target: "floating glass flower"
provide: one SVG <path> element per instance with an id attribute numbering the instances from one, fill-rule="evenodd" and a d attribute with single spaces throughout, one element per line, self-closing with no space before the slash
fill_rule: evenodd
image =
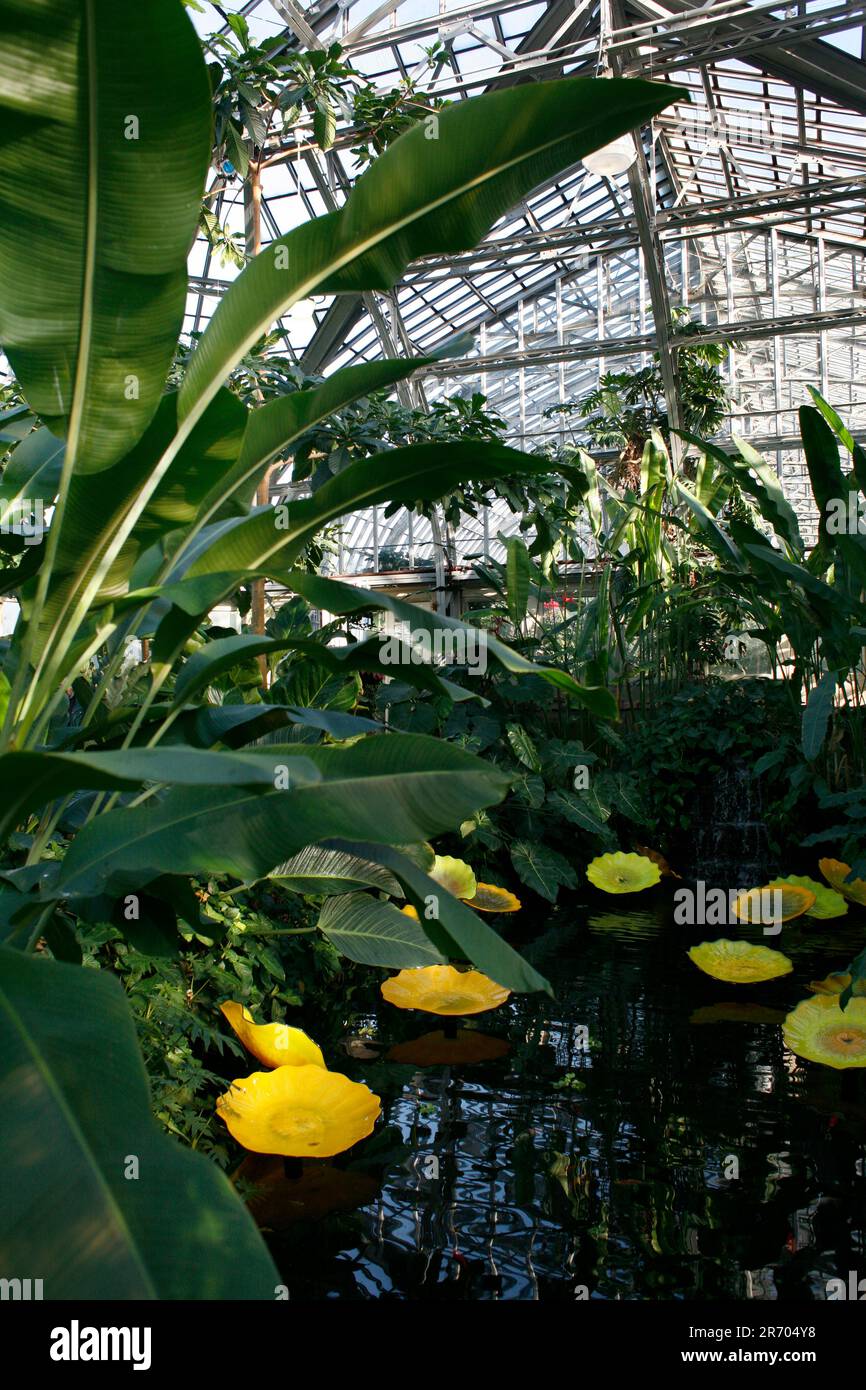
<path id="1" fill-rule="evenodd" d="M 807 909 L 805 915 L 816 919 L 825 920 L 835 918 L 846 914 L 848 910 L 847 902 L 839 892 L 807 876 L 786 875 L 775 881 L 780 884 L 789 884 L 805 889 L 814 895 L 815 903 Z"/>
<path id="2" fill-rule="evenodd" d="M 763 886 L 747 890 L 738 896 L 733 905 L 733 913 L 739 920 L 751 923 L 765 924 L 769 921 L 785 922 L 807 913 L 816 901 L 816 895 L 805 887 L 795 885 L 787 880 L 778 879 Z"/>
<path id="3" fill-rule="evenodd" d="M 474 897 L 477 885 L 474 872 L 466 862 L 453 857 L 436 855 L 433 866 L 428 871 L 429 877 L 454 896 L 462 899 Z"/>
<path id="4" fill-rule="evenodd" d="M 217 1099 L 217 1111 L 235 1139 L 251 1152 L 299 1157 L 329 1157 L 342 1152 L 370 1134 L 380 1113 L 380 1099 L 363 1084 L 354 1082 L 341 1073 L 330 1072 L 317 1065 L 280 1066 L 273 1072 L 258 1072 L 232 1083 L 231 1088 Z"/>
<path id="5" fill-rule="evenodd" d="M 271 1067 L 313 1065 L 324 1068 L 326 1064 L 319 1046 L 300 1029 L 276 1022 L 262 1025 L 256 1024 L 250 1012 L 238 1002 L 227 1001 L 219 1007 L 240 1040 L 250 1053 L 266 1066 Z"/>
<path id="6" fill-rule="evenodd" d="M 866 1067 L 866 998 L 852 998 L 845 1010 L 840 1009 L 837 997 L 820 994 L 800 1002 L 787 1017 L 783 1026 L 784 1044 L 800 1057 L 837 1069 Z"/>
<path id="7" fill-rule="evenodd" d="M 607 853 L 592 860 L 587 867 L 586 874 L 590 882 L 607 893 L 618 894 L 637 892 L 652 886 L 660 881 L 661 874 L 658 864 L 643 855 L 618 851 L 614 853 Z"/>
<path id="8" fill-rule="evenodd" d="M 859 878 L 846 882 L 847 875 L 851 872 L 850 866 L 841 861 L 828 858 L 824 858 L 819 861 L 819 867 L 824 877 L 831 886 L 847 900 L 861 906 L 866 906 L 866 882 Z"/>
<path id="9" fill-rule="evenodd" d="M 380 987 L 383 998 L 401 1009 L 414 1009 L 441 1015 L 458 1016 L 480 1013 L 497 1007 L 508 999 L 511 992 L 476 970 L 460 971 L 449 965 L 435 965 L 403 970 L 383 982 Z"/>
<path id="10" fill-rule="evenodd" d="M 479 882 L 476 887 L 476 891 L 473 897 L 464 899 L 465 904 L 477 911 L 493 913 L 511 913 L 519 911 L 522 905 L 520 900 L 511 892 L 499 886 Z"/>
<path id="11" fill-rule="evenodd" d="M 448 892 L 478 911 L 498 913 L 515 912 L 522 908 L 519 899 L 509 891 L 498 886 L 477 883 L 473 869 L 464 861 L 450 856 L 436 855 L 432 866 L 427 870 L 429 877 Z M 401 909 L 404 913 L 417 919 L 418 914 L 414 908 L 408 906 Z"/>
<path id="12" fill-rule="evenodd" d="M 852 978 L 850 973 L 831 973 L 823 980 L 810 982 L 808 988 L 815 994 L 839 996 L 849 987 Z M 866 996 L 866 979 L 859 978 L 853 983 L 852 996 Z"/>
<path id="13" fill-rule="evenodd" d="M 717 979 L 737 983 L 755 983 L 769 980 L 790 973 L 793 968 L 792 962 L 784 954 L 761 945 L 755 945 L 743 940 L 720 939 L 714 942 L 704 942 L 691 948 L 688 953 L 691 960 L 705 973 Z"/>

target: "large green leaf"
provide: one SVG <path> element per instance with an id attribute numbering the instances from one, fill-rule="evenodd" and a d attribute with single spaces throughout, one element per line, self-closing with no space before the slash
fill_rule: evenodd
<path id="1" fill-rule="evenodd" d="M 668 104 L 686 96 L 684 89 L 640 81 L 573 79 L 513 87 L 466 102 L 457 102 L 438 114 L 438 140 L 428 140 L 420 122 L 396 140 L 356 183 L 344 207 L 273 242 L 247 268 L 223 297 L 191 360 L 182 391 L 181 409 L 184 416 L 198 411 L 236 363 L 286 309 L 312 293 L 338 293 L 391 288 L 409 262 L 430 253 L 452 253 L 472 248 L 504 213 L 539 184 L 577 163 L 585 154 L 650 119 Z"/>
<path id="2" fill-rule="evenodd" d="M 837 672 L 827 671 L 811 691 L 802 718 L 801 744 L 803 755 L 808 761 L 815 760 L 824 742 L 832 713 L 837 683 Z"/>
<path id="3" fill-rule="evenodd" d="M 542 897 L 551 902 L 556 902 L 559 886 L 574 888 L 578 885 L 575 870 L 562 855 L 545 844 L 525 841 L 514 841 L 511 846 L 510 853 L 511 861 L 520 879 Z"/>
<path id="4" fill-rule="evenodd" d="M 218 676 L 247 658 L 261 654 L 276 654 L 290 649 L 307 657 L 318 666 L 343 674 L 364 671 L 399 677 L 412 685 L 451 696 L 455 701 L 472 696 L 453 683 L 438 676 L 434 667 L 413 661 L 410 649 L 404 645 L 402 662 L 384 661 L 380 654 L 383 639 L 374 636 L 363 641 L 336 647 L 327 647 L 315 641 L 295 638 L 276 639 L 245 633 L 233 637 L 216 639 L 191 656 L 179 672 L 175 686 L 175 707 L 179 708 Z"/>
<path id="5" fill-rule="evenodd" d="M 295 570 L 284 576 L 285 582 L 315 606 L 342 617 L 368 610 L 388 611 L 411 629 L 430 633 L 443 632 L 479 636 L 478 630 L 461 621 L 430 612 L 420 607 L 382 593 L 372 593 L 344 583 Z M 520 675 L 536 675 L 561 689 L 600 717 L 613 718 L 617 717 L 617 706 L 613 695 L 604 688 L 583 686 L 567 673 L 556 668 L 537 666 L 499 640 L 485 629 L 481 635 L 486 653 L 509 673 Z"/>
<path id="6" fill-rule="evenodd" d="M 43 1280 L 46 1300 L 273 1299 L 280 1278 L 249 1215 L 216 1165 L 161 1133 L 152 1117 L 147 1078 L 138 1049 L 132 1017 L 122 987 L 103 972 L 39 959 L 4 948 L 0 952 L 0 1096 L 4 1117 L 4 1177 L 0 1207 L 1 1276 L 16 1277 L 32 1273 Z"/>
<path id="7" fill-rule="evenodd" d="M 324 903 L 316 925 L 341 954 L 361 964 L 385 968 L 410 968 L 444 963 L 446 958 L 433 944 L 417 920 L 389 904 L 364 893 L 351 893 L 345 896 L 331 898 Z"/>
<path id="8" fill-rule="evenodd" d="M 250 516 L 216 527 L 211 544 L 199 554 L 187 572 L 190 577 L 211 572 L 231 570 L 239 574 L 261 571 L 274 564 L 288 567 L 322 528 L 350 512 L 385 503 L 412 505 L 437 500 L 461 483 L 494 481 L 511 473 L 542 475 L 550 470 L 550 461 L 496 443 L 462 441 L 450 443 L 430 443 L 397 448 L 351 464 L 319 488 L 311 498 L 294 501 L 282 514 L 269 506 L 256 509 Z"/>
<path id="9" fill-rule="evenodd" d="M 726 451 L 684 431 L 680 431 L 681 437 L 700 448 L 704 459 L 711 458 L 722 465 L 727 474 L 735 479 L 743 491 L 755 499 L 763 516 L 787 543 L 794 554 L 801 556 L 804 550 L 796 514 L 787 500 L 775 471 L 748 441 L 738 436 L 733 437 L 740 457 L 729 455 Z M 686 500 L 684 491 L 681 487 L 680 491 Z M 711 513 L 715 515 L 716 506 Z"/>
<path id="10" fill-rule="evenodd" d="M 532 571 L 532 563 L 526 545 L 519 537 L 512 537 L 508 539 L 506 555 L 507 604 L 512 623 L 519 627 L 526 616 Z"/>
<path id="11" fill-rule="evenodd" d="M 852 457 L 853 469 L 860 491 L 866 495 L 866 451 L 855 439 L 836 411 L 828 404 L 814 387 L 806 386 L 817 408 Z"/>
<path id="12" fill-rule="evenodd" d="M 96 475 L 76 475 L 71 479 L 59 523 L 52 573 L 34 652 L 38 654 L 62 634 L 72 602 L 84 584 L 100 579 L 91 596 L 91 607 L 126 594 L 139 557 L 169 531 L 189 523 L 197 515 L 203 498 L 234 462 L 241 447 L 248 411 L 230 391 L 220 391 L 179 451 L 136 522 L 135 529 L 106 571 L 103 560 L 119 527 L 151 475 L 155 461 L 169 447 L 177 430 L 177 394 L 166 393 L 142 438 L 118 463 Z M 195 614 L 208 610 L 211 593 L 196 595 Z M 164 587 L 162 591 L 169 601 L 181 603 L 184 597 Z M 221 594 L 226 585 L 212 586 L 213 595 Z M 157 550 L 153 558 L 157 565 L 163 559 Z"/>
<path id="13" fill-rule="evenodd" d="M 445 955 L 468 960 L 502 986 L 517 992 L 543 990 L 552 994 L 549 982 L 524 960 L 497 932 L 461 901 L 442 889 L 421 867 L 410 859 L 407 850 L 374 843 L 334 839 L 326 845 L 380 863 L 393 874 L 418 912 L 421 926 L 436 948 Z M 439 915 L 433 919 L 427 914 L 428 905 L 434 905 Z"/>
<path id="14" fill-rule="evenodd" d="M 30 509 L 34 502 L 49 503 L 54 500 L 59 485 L 65 444 L 47 429 L 40 428 L 27 436 L 18 446 L 4 470 L 0 484 L 0 525 L 4 528 L 14 523 L 23 509 Z"/>
<path id="15" fill-rule="evenodd" d="M 257 483 L 273 460 L 288 450 L 290 445 L 303 434 L 353 401 L 405 379 L 419 368 L 435 361 L 446 353 L 437 353 L 421 358 L 389 359 L 347 367 L 334 373 L 320 385 L 277 398 L 250 412 L 241 450 L 234 467 L 218 480 L 201 504 L 200 515 L 207 519 L 235 493 L 250 503 Z M 446 351 L 451 353 L 457 344 L 468 346 L 470 339 L 452 340 Z"/>
<path id="16" fill-rule="evenodd" d="M 739 552 L 725 529 L 717 522 L 712 513 L 691 491 L 681 480 L 677 478 L 676 489 L 680 497 L 687 505 L 695 517 L 698 524 L 704 532 L 709 546 L 723 563 L 732 561 L 739 567 L 741 563 Z"/>
<path id="17" fill-rule="evenodd" d="M 416 735 L 372 737 L 347 747 L 285 746 L 268 748 L 275 767 L 286 767 L 288 787 L 265 789 L 178 787 L 138 808 L 113 810 L 87 825 L 71 843 L 58 884 L 61 894 L 98 893 L 107 881 L 140 883 L 161 874 L 229 874 L 242 880 L 258 879 L 304 847 L 331 836 L 360 834 L 382 844 L 425 839 L 457 827 L 470 812 L 501 800 L 508 781 L 492 766 L 437 739 Z M 297 785 L 292 769 L 296 760 L 310 761 L 320 774 L 319 783 Z"/>
<path id="18" fill-rule="evenodd" d="M 402 888 L 389 872 L 379 865 L 361 858 L 313 844 L 269 872 L 268 878 L 279 880 L 282 886 L 298 893 L 323 896 L 350 893 L 364 887 L 374 887 L 393 896 L 402 896 Z"/>
<path id="19" fill-rule="evenodd" d="M 292 724 L 326 733 L 335 740 L 342 740 L 366 733 L 388 733 L 385 724 L 362 716 L 347 714 L 339 710 L 324 710 L 269 703 L 207 706 L 184 712 L 163 742 L 186 742 L 196 747 L 209 748 L 219 741 L 234 747 L 240 747 L 263 735 Z"/>
<path id="20" fill-rule="evenodd" d="M 180 747 L 134 748 L 108 752 L 67 753 L 42 751 L 11 751 L 0 756 L 0 773 L 4 795 L 0 819 L 0 835 L 19 822 L 24 815 L 57 798 L 64 797 L 77 790 L 132 790 L 147 782 L 197 786 L 265 786 L 274 784 L 275 750 L 211 751 Z M 296 779 L 319 780 L 315 765 L 296 756 L 292 773 Z"/>
<path id="21" fill-rule="evenodd" d="M 803 406 L 798 412 L 804 451 L 814 497 L 822 514 L 820 532 L 821 538 L 827 538 L 850 567 L 861 585 L 866 585 L 866 538 L 858 532 L 837 532 L 828 536 L 828 510 L 832 504 L 842 502 L 847 512 L 848 494 L 852 484 L 842 470 L 836 439 L 823 414 L 813 407 Z"/>
<path id="22" fill-rule="evenodd" d="M 280 671 L 275 689 L 281 699 L 303 707 L 317 707 L 321 709 L 348 712 L 354 708 L 361 696 L 363 687 L 360 676 L 356 671 L 346 675 L 336 671 L 310 657 L 294 661 Z"/>
<path id="23" fill-rule="evenodd" d="M 182 323 L 187 289 L 186 259 L 199 220 L 201 196 L 210 153 L 211 97 L 201 47 L 178 0 L 155 0 L 129 5 L 109 0 L 0 0 L 0 340 L 35 413 L 63 428 L 77 398 L 79 426 L 75 464 L 79 472 L 94 472 L 110 466 L 136 442 L 157 407 Z"/>

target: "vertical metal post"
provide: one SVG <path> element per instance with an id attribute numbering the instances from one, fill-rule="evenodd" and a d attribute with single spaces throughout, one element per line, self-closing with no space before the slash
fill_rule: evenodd
<path id="1" fill-rule="evenodd" d="M 771 310 L 774 320 L 779 316 L 779 250 L 777 229 L 772 227 L 769 236 L 769 259 L 771 286 Z M 780 407 L 782 394 L 782 376 L 779 339 L 777 334 L 773 339 L 773 369 L 776 410 L 774 416 L 774 427 L 777 438 L 781 433 Z"/>
<path id="2" fill-rule="evenodd" d="M 816 245 L 818 264 L 817 291 L 817 310 L 822 313 L 827 307 L 825 242 L 823 236 L 819 235 L 816 239 Z M 819 360 L 821 388 L 821 395 L 827 400 L 829 392 L 828 334 L 823 328 L 819 333 Z"/>
<path id="3" fill-rule="evenodd" d="M 597 320 L 596 331 L 599 344 L 603 343 L 605 330 L 605 297 L 604 264 L 603 257 L 599 254 L 596 260 L 596 316 Z M 605 360 L 600 348 L 598 359 L 598 376 L 599 382 L 605 371 Z"/>

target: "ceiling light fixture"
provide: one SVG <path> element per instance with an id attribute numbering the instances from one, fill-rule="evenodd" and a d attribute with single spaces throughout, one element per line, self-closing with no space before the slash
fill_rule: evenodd
<path id="1" fill-rule="evenodd" d="M 582 161 L 585 168 L 596 175 L 607 178 L 613 178 L 626 171 L 634 164 L 637 158 L 637 148 L 633 136 L 629 133 L 621 136 L 585 156 Z M 609 5 L 606 0 L 602 0 L 600 11 L 599 50 L 596 75 L 599 78 L 610 78 L 612 74 L 606 56 L 606 47 L 610 25 Z"/>

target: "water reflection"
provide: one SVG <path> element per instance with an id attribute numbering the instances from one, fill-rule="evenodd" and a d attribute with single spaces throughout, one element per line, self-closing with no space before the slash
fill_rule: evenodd
<path id="1" fill-rule="evenodd" d="M 660 911 L 589 913 L 583 921 L 556 922 L 524 952 L 552 979 L 558 998 L 520 997 L 484 1019 L 483 1033 L 509 1044 L 507 1056 L 480 1046 L 468 1062 L 419 1066 L 412 1042 L 424 1049 L 424 1017 L 375 1006 L 355 1023 L 390 1050 L 380 1060 L 349 1063 L 352 1074 L 380 1092 L 387 1128 L 352 1155 L 352 1169 L 374 1175 L 378 1195 L 363 1208 L 293 1225 L 271 1243 L 293 1298 L 530 1299 L 823 1299 L 828 1278 L 865 1274 L 866 1178 L 866 1098 L 862 1072 L 836 1072 L 799 1062 L 782 1044 L 780 1019 L 807 992 L 806 983 L 840 967 L 856 953 L 862 931 L 848 922 L 786 926 L 775 944 L 794 960 L 794 974 L 759 985 L 727 986 L 696 971 L 685 953 L 705 932 L 677 927 Z"/>

